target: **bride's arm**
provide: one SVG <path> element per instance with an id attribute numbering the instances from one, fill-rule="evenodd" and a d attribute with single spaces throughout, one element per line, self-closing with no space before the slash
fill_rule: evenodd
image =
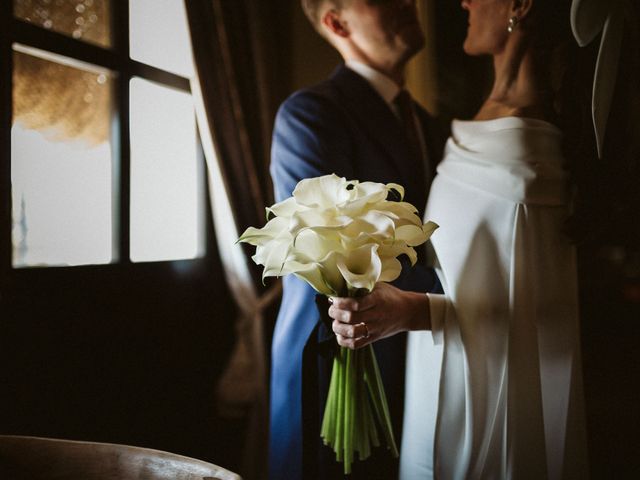
<path id="1" fill-rule="evenodd" d="M 446 307 L 446 300 L 444 295 L 434 294 L 428 294 L 404 291 L 386 283 L 379 283 L 371 294 L 357 298 L 333 298 L 329 311 L 329 315 L 333 320 L 332 328 L 340 345 L 354 349 L 360 348 L 368 344 L 404 331 L 432 330 L 435 336 L 439 332 Z"/>

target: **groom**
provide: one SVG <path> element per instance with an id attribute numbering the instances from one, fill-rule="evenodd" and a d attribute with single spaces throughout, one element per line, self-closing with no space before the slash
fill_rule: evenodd
<path id="1" fill-rule="evenodd" d="M 296 92 L 283 103 L 277 115 L 273 137 L 271 170 L 277 202 L 287 198 L 301 179 L 333 173 L 351 180 L 400 183 L 406 190 L 405 200 L 416 206 L 422 217 L 436 162 L 440 159 L 443 137 L 437 135 L 434 120 L 404 93 L 396 99 L 403 90 L 405 64 L 424 46 L 424 37 L 418 22 L 414 0 L 301 0 L 304 11 L 316 29 L 343 57 L 345 64 L 338 67 L 329 79 L 313 87 Z M 342 465 L 335 462 L 335 454 L 320 441 L 320 426 L 330 378 L 332 349 L 336 344 L 332 331 L 321 320 L 319 311 L 327 312 L 327 304 L 316 307 L 316 294 L 306 283 L 292 276 L 286 276 L 281 307 L 273 334 L 271 377 L 269 462 L 269 480 L 285 480 L 342 478 Z M 405 335 L 397 335 L 374 344 L 389 403 L 396 441 L 400 444 L 404 390 Z M 352 478 L 382 479 L 397 478 L 399 462 L 381 447 L 365 462 L 356 461 Z M 407 267 L 395 285 L 405 289 L 426 292 L 440 288 L 432 269 Z"/>

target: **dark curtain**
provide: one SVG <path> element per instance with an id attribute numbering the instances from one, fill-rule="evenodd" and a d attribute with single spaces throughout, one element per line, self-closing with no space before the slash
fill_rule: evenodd
<path id="1" fill-rule="evenodd" d="M 270 2 L 258 2 L 250 0 L 185 0 L 192 41 L 194 59 L 207 114 L 218 152 L 218 158 L 224 181 L 227 187 L 238 232 L 250 226 L 262 226 L 265 216 L 264 207 L 273 204 L 272 190 L 268 169 L 272 126 L 279 95 L 277 85 L 277 28 L 267 28 L 276 22 L 277 11 Z"/>
<path id="2" fill-rule="evenodd" d="M 291 8 L 282 1 L 228 0 L 185 0 L 196 69 L 200 112 L 200 129 L 204 145 L 214 145 L 215 154 L 207 154 L 208 163 L 217 161 L 237 232 L 241 233 L 249 226 L 262 226 L 265 221 L 265 207 L 273 203 L 272 188 L 268 171 L 272 127 L 276 108 L 288 88 L 287 79 L 278 77 L 287 61 L 287 16 L 281 12 Z M 246 414 L 247 428 L 241 472 L 245 479 L 258 479 L 266 476 L 267 428 L 267 392 L 268 362 L 267 348 L 273 312 L 269 305 L 279 298 L 279 284 L 272 284 L 267 292 L 261 281 L 261 270 L 249 259 L 253 249 L 242 245 L 250 275 L 236 275 L 244 266 L 236 272 L 225 271 L 241 313 L 237 323 L 238 339 L 226 373 L 227 385 L 238 385 L 246 381 L 255 387 L 253 403 Z M 267 320 L 267 328 L 263 327 L 263 320 Z M 208 129 L 202 130 L 206 122 Z"/>

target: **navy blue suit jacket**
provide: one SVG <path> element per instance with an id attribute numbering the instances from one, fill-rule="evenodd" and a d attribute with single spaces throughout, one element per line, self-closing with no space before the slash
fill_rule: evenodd
<path id="1" fill-rule="evenodd" d="M 428 184 L 417 165 L 412 164 L 401 124 L 384 101 L 362 77 L 342 65 L 326 82 L 293 94 L 280 107 L 275 123 L 272 147 L 271 172 L 277 202 L 288 198 L 300 179 L 335 173 L 350 180 L 400 183 L 405 187 L 405 200 L 416 206 L 422 216 L 428 193 Z M 319 429 L 328 386 L 331 356 L 323 354 L 323 345 L 336 342 L 331 332 L 321 321 L 316 302 L 316 294 L 308 284 L 292 276 L 283 278 L 284 286 L 283 297 L 273 336 L 270 393 L 269 479 L 274 480 L 290 480 L 320 478 L 336 478 L 341 470 L 331 450 L 321 444 Z M 374 343 L 390 407 L 396 439 L 400 443 L 403 407 L 406 335 L 402 334 Z M 438 291 L 439 285 L 432 269 L 414 268 L 405 272 L 396 284 L 405 290 Z M 437 134 L 434 122 L 425 111 L 416 105 L 426 141 L 431 165 L 427 168 L 432 177 L 436 161 L 440 159 L 443 137 Z M 397 462 L 386 451 L 374 454 L 380 459 L 357 463 L 355 472 L 368 467 L 384 478 L 397 477 Z M 371 471 L 363 475 L 367 478 L 378 478 Z"/>

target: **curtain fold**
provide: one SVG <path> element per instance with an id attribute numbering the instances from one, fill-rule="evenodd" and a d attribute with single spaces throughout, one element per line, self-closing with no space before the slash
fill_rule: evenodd
<path id="1" fill-rule="evenodd" d="M 438 114 L 438 96 L 439 92 L 436 56 L 436 0 L 417 0 L 416 5 L 420 22 L 425 36 L 425 47 L 408 63 L 406 71 L 406 87 L 411 93 L 413 98 L 417 101 L 434 116 Z"/>
<path id="2" fill-rule="evenodd" d="M 249 258 L 251 254 L 246 245 L 236 244 L 239 233 L 249 226 L 262 226 L 265 222 L 265 206 L 273 204 L 272 189 L 268 173 L 270 143 L 275 101 L 272 85 L 273 40 L 267 25 L 269 12 L 263 2 L 248 0 L 185 0 L 197 76 L 192 81 L 192 88 L 201 139 L 206 159 L 215 231 L 226 278 L 239 312 L 236 321 L 237 341 L 227 367 L 215 389 L 221 416 L 247 416 L 248 422 L 241 472 L 246 480 L 264 478 L 266 466 L 268 416 L 267 359 L 265 344 L 263 311 L 280 295 L 280 282 L 267 289 L 261 284 L 261 272 Z"/>

